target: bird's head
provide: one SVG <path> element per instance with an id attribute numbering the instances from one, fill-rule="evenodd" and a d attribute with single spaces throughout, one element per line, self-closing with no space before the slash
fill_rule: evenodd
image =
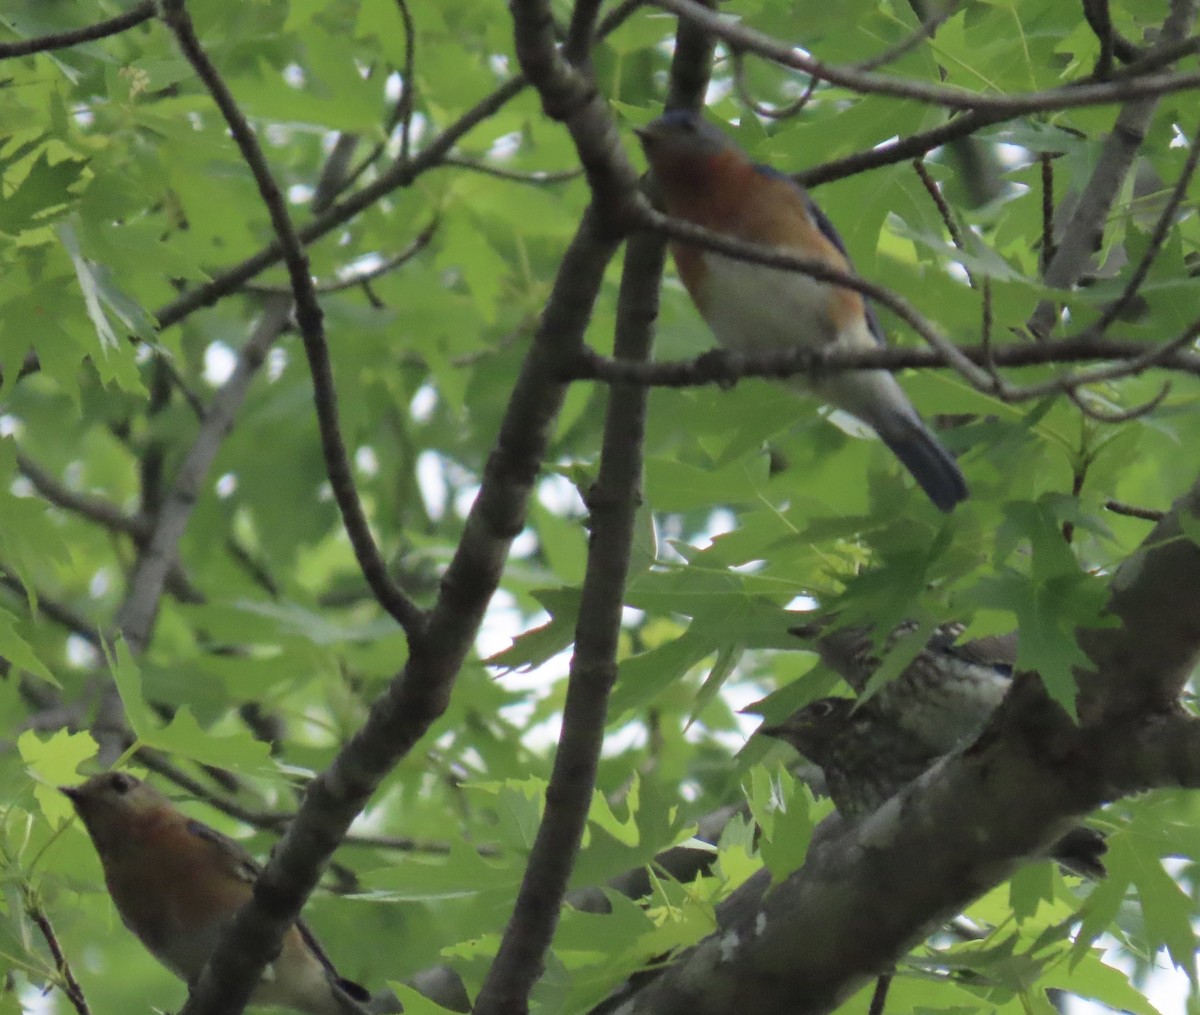
<path id="1" fill-rule="evenodd" d="M 635 132 L 652 167 L 657 171 L 685 164 L 690 161 L 709 159 L 733 148 L 733 144 L 720 129 L 693 111 L 679 109 L 669 111 Z"/>
<path id="2" fill-rule="evenodd" d="M 813 701 L 793 713 L 780 723 L 761 726 L 757 732 L 786 741 L 800 753 L 819 765 L 823 765 L 838 744 L 854 736 L 856 701 L 847 698 L 829 697 Z"/>
<path id="3" fill-rule="evenodd" d="M 122 771 L 109 771 L 92 777 L 78 786 L 59 786 L 60 791 L 68 797 L 102 855 L 108 850 L 118 848 L 128 836 L 148 819 L 163 812 L 172 813 L 174 808 L 163 794 L 138 778 Z"/>

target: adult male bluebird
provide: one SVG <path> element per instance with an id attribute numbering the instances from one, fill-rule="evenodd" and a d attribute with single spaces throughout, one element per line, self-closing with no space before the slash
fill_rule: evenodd
<path id="1" fill-rule="evenodd" d="M 829 795 L 842 816 L 852 820 L 869 814 L 928 769 L 942 755 L 877 710 L 874 699 L 858 703 L 850 699 L 831 697 L 809 703 L 778 724 L 760 726 L 759 733 L 782 739 L 823 770 Z M 1100 859 L 1107 847 L 1100 833 L 1081 825 L 1062 836 L 1048 851 L 1056 860 L 1077 873 L 1099 879 L 1106 871 Z"/>
<path id="2" fill-rule="evenodd" d="M 123 922 L 164 966 L 191 985 L 199 976 L 220 935 L 240 907 L 249 900 L 259 868 L 240 845 L 215 830 L 182 814 L 160 791 L 124 772 L 105 772 L 76 787 L 60 787 L 82 819 L 102 861 L 106 883 Z M 340 977 L 311 931 L 300 921 L 287 930 L 278 955 L 255 990 L 250 1003 L 286 1007 L 311 1015 L 363 1015 L 370 994 L 360 985 Z"/>
<path id="3" fill-rule="evenodd" d="M 802 188 L 781 173 L 754 163 L 716 127 L 691 111 L 673 110 L 637 131 L 669 215 L 735 238 L 814 258 L 843 271 L 852 271 L 847 251 L 831 223 Z M 671 247 L 679 276 L 721 346 L 748 353 L 775 351 L 799 346 L 816 349 L 835 344 L 846 349 L 872 349 L 885 342 L 881 327 L 869 302 L 857 291 L 819 281 L 807 275 L 739 260 L 688 244 L 673 242 Z M 968 496 L 967 485 L 955 461 L 923 423 L 892 374 L 884 370 L 845 371 L 812 381 L 811 388 L 823 399 L 868 423 L 909 471 L 936 506 L 946 512 Z"/>
<path id="4" fill-rule="evenodd" d="M 869 696 L 875 711 L 916 739 L 935 756 L 966 745 L 978 735 L 1011 686 L 1017 649 L 1017 632 L 958 643 L 964 627 L 956 622 L 939 625 L 908 665 L 897 676 Z M 820 621 L 790 629 L 798 636 L 812 641 L 823 662 L 838 674 L 861 696 L 881 663 L 867 627 L 850 626 L 828 630 L 829 624 Z M 903 623 L 888 634 L 883 651 L 890 651 L 902 637 L 916 629 L 913 623 Z"/>

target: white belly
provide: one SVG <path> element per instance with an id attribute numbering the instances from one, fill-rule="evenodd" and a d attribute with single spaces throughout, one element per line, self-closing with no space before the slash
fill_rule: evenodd
<path id="1" fill-rule="evenodd" d="M 838 338 L 829 311 L 830 286 L 805 275 L 736 260 L 711 252 L 705 252 L 704 261 L 707 272 L 704 285 L 704 304 L 699 309 L 720 344 L 732 350 L 750 353 L 763 352 L 796 346 L 819 348 Z"/>
<path id="2" fill-rule="evenodd" d="M 861 317 L 856 326 L 837 333 L 831 311 L 832 287 L 805 274 L 770 268 L 705 251 L 704 303 L 698 307 L 720 345 L 735 351 L 752 354 L 796 347 L 819 349 L 836 342 L 847 348 L 876 349 L 879 343 Z M 879 432 L 886 432 L 892 414 L 914 419 L 914 412 L 894 377 L 884 370 L 844 372 L 820 378 L 816 383 L 801 375 L 793 378 L 790 384 L 816 393 L 822 400 L 856 415 Z"/>

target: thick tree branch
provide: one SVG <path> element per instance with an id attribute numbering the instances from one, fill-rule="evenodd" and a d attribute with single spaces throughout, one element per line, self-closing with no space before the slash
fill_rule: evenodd
<path id="1" fill-rule="evenodd" d="M 1194 716 L 1172 711 L 1129 724 L 1114 737 L 1105 730 L 1103 742 L 1096 745 L 1095 751 L 1102 769 L 1104 781 L 1122 795 L 1135 793 L 1154 788 L 1173 788 L 1200 789 L 1200 722 Z"/>
<path id="2" fill-rule="evenodd" d="M 616 656 L 635 521 L 640 502 L 647 391 L 641 386 L 615 385 L 610 389 L 598 478 L 587 499 L 591 521 L 591 536 L 559 742 L 546 795 L 545 812 L 533 844 L 512 917 L 476 1003 L 476 1015 L 490 1015 L 527 1010 L 529 994 L 542 970 L 543 955 L 550 944 L 587 819 L 604 732 L 608 698 L 616 676 Z M 658 285 L 665 257 L 665 245 L 655 237 L 641 236 L 632 241 L 626 253 L 614 346 L 615 358 L 643 363 L 650 354 L 658 308 Z"/>
<path id="3" fill-rule="evenodd" d="M 1107 612 L 1119 622 L 1119 626 L 1079 631 L 1078 642 L 1096 666 L 1093 673 L 1076 673 L 1080 688 L 1080 716 L 1087 723 L 1132 721 L 1145 714 L 1168 714 L 1200 657 L 1200 547 L 1190 536 L 1200 515 L 1200 482 L 1179 498 L 1112 578 Z"/>
<path id="4" fill-rule="evenodd" d="M 550 945 L 587 820 L 604 734 L 608 699 L 617 674 L 616 656 L 636 517 L 639 506 L 648 392 L 642 386 L 617 384 L 609 392 L 598 478 L 587 498 L 592 528 L 559 742 L 545 798 L 545 809 L 527 864 L 512 915 L 475 1005 L 476 1015 L 507 1015 L 528 1010 L 530 992 L 541 974 L 544 954 Z M 595 5 L 582 0 L 576 6 L 567 45 L 561 56 L 546 26 L 552 21 L 548 3 L 513 3 L 514 24 L 522 66 L 541 95 L 547 112 L 566 121 L 586 168 L 596 201 L 623 218 L 628 199 L 635 194 L 633 173 L 614 140 L 612 120 L 597 97 L 590 78 L 589 47 Z M 619 301 L 613 356 L 617 361 L 646 363 L 651 353 L 666 246 L 656 235 L 635 236 L 627 248 Z M 703 33 L 689 28 L 679 36 L 668 105 L 699 106 L 711 70 L 712 44 Z"/>
<path id="5" fill-rule="evenodd" d="M 445 710 L 456 675 L 471 646 L 488 603 L 499 582 L 511 543 L 523 527 L 529 497 L 567 386 L 560 379 L 563 361 L 576 355 L 606 266 L 616 247 L 613 239 L 599 239 L 592 216 L 587 214 L 564 257 L 552 294 L 512 395 L 478 495 L 423 636 L 415 640 L 408 663 L 371 710 L 364 727 L 352 737 L 327 770 L 311 784 L 299 812 L 257 882 L 254 902 L 242 910 L 212 957 L 184 1010 L 185 1015 L 225 1015 L 244 1001 L 266 962 L 275 954 L 282 933 L 295 919 L 334 849 L 379 782 Z"/>
<path id="6" fill-rule="evenodd" d="M 1080 632 L 1080 643 L 1095 664 L 1095 673 L 1080 675 L 1082 728 L 1047 700 L 1035 681 L 1022 682 L 978 743 L 942 761 L 865 820 L 817 838 L 802 869 L 764 896 L 769 874 L 763 870 L 718 910 L 719 928 L 644 989 L 605 1010 L 628 1015 L 715 1015 L 742 1008 L 764 1015 L 815 1015 L 827 1012 L 898 959 L 931 930 L 1014 870 L 1019 857 L 1034 854 L 1066 829 L 1071 821 L 1107 799 L 1158 785 L 1200 785 L 1200 722 L 1180 715 L 1172 697 L 1200 655 L 1200 547 L 1181 535 L 1181 517 L 1195 518 L 1200 508 L 1199 480 L 1114 576 L 1109 609 L 1121 626 Z"/>

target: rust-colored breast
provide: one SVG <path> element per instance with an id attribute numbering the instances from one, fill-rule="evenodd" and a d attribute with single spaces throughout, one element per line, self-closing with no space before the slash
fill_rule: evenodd
<path id="1" fill-rule="evenodd" d="M 216 844 L 196 835 L 181 814 L 173 813 L 165 815 L 148 815 L 130 830 L 130 847 L 113 862 L 105 862 L 106 882 L 123 921 L 163 963 L 185 977 L 197 974 L 207 952 L 200 939 L 208 939 L 224 919 L 250 897 L 251 883 L 237 876 L 236 862 Z"/>
<path id="2" fill-rule="evenodd" d="M 753 165 L 733 150 L 679 167 L 656 170 L 668 213 L 733 237 L 818 258 L 841 270 L 852 270 L 848 260 L 810 216 L 803 193 L 792 181 Z M 672 251 L 680 278 L 701 310 L 705 310 L 706 251 L 699 247 L 673 241 Z M 856 291 L 830 286 L 828 314 L 839 331 L 863 320 L 863 300 Z"/>

